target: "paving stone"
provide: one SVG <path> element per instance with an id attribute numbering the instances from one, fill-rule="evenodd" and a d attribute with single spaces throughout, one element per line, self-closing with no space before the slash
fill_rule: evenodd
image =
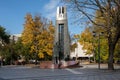
<path id="1" fill-rule="evenodd" d="M 0 68 L 0 80 L 120 80 L 120 71 L 119 69 L 114 71 L 103 70 L 93 69 L 86 69 L 88 68 L 80 69 L 81 68 L 73 69 L 53 69 L 55 70 L 51 69 L 53 70 L 49 69 L 43 69 L 31 68 L 27 68 L 23 66 L 16 66 L 12 67 L 6 67 Z M 78 73 L 83 73 L 81 74 L 76 74 Z"/>

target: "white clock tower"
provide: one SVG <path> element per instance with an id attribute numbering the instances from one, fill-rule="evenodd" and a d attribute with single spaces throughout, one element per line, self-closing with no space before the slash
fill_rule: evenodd
<path id="1" fill-rule="evenodd" d="M 59 61 L 67 59 L 69 57 L 70 49 L 70 38 L 68 30 L 68 25 L 67 14 L 67 10 L 65 6 L 59 6 L 61 7 L 57 7 L 56 20 L 55 34 L 54 47 L 54 51 L 53 49 L 54 54 L 53 55 L 54 61 L 55 63 L 59 63 Z"/>

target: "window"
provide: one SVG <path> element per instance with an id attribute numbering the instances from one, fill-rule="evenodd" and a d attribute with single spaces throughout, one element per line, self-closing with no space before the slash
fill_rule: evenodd
<path id="1" fill-rule="evenodd" d="M 62 13 L 64 13 L 64 7 L 62 7 Z"/>
<path id="2" fill-rule="evenodd" d="M 58 34 L 59 38 L 59 41 L 58 42 L 59 44 L 58 43 L 59 46 L 59 53 L 60 59 L 63 59 L 64 55 L 64 24 L 59 24 L 58 28 L 59 30 L 59 36 Z"/>
<path id="3" fill-rule="evenodd" d="M 59 7 L 59 15 L 61 12 L 61 7 Z"/>
<path id="4" fill-rule="evenodd" d="M 59 44 L 64 45 L 64 24 L 59 24 Z"/>

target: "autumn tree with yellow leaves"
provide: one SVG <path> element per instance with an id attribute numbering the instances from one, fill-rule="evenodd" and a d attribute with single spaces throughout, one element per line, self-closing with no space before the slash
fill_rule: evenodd
<path id="1" fill-rule="evenodd" d="M 93 39 L 91 31 L 90 33 L 90 28 L 86 28 L 81 34 L 80 40 L 79 41 L 82 46 L 83 44 L 83 49 L 86 49 L 87 50 L 86 54 L 92 54 L 93 52 L 93 43 L 92 45 L 93 40 L 91 39 Z"/>
<path id="2" fill-rule="evenodd" d="M 24 45 L 25 46 L 29 47 L 29 53 L 27 54 L 30 54 L 34 56 L 34 59 L 38 60 L 36 59 L 51 60 L 52 58 L 53 43 L 54 37 L 54 27 L 52 23 L 53 22 L 49 22 L 48 24 L 48 20 L 44 18 L 41 16 L 36 16 L 33 18 L 31 14 L 27 14 L 25 18 L 26 22 L 25 20 L 24 29 L 22 35 L 22 42 Z"/>
<path id="3" fill-rule="evenodd" d="M 47 59 L 51 60 L 52 59 L 53 47 L 54 33 L 54 27 L 52 23 L 53 22 L 50 22 L 47 28 L 44 28 L 41 33 L 41 35 L 39 35 L 39 44 L 38 42 L 39 48 L 39 54 L 38 54 L 40 58 L 44 58 L 44 60 L 49 60 Z"/>
<path id="4" fill-rule="evenodd" d="M 94 37 L 91 29 L 93 28 L 91 27 L 86 27 L 86 28 L 81 34 L 75 35 L 75 38 L 77 38 L 79 43 L 82 45 L 83 45 L 83 50 L 86 50 L 86 54 L 92 54 L 93 56 L 93 58 L 94 62 L 98 62 L 98 37 L 96 37 L 98 36 Z M 101 55 L 100 59 L 101 57 L 101 62 L 107 62 L 108 58 L 108 50 L 107 39 L 101 36 L 100 39 L 100 57 Z"/>
<path id="5" fill-rule="evenodd" d="M 114 60 L 115 48 L 120 38 L 120 0 L 61 0 L 67 3 L 68 8 L 72 9 L 74 14 L 75 15 L 76 15 L 75 21 L 77 17 L 78 20 L 76 22 L 78 21 L 79 23 L 83 22 L 80 20 L 89 20 L 93 25 L 97 25 L 97 27 L 102 27 L 107 35 L 108 43 L 108 69 L 110 70 L 114 70 L 114 66 L 113 64 Z M 98 23 L 93 19 L 97 18 L 98 19 L 102 17 L 104 19 L 105 23 L 106 24 L 102 23 L 102 24 L 98 22 Z M 98 9 L 101 15 L 97 17 L 96 16 L 94 13 L 97 11 L 98 11 Z"/>

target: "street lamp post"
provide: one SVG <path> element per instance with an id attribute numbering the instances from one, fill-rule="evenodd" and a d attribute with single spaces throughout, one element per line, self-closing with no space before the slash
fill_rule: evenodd
<path id="1" fill-rule="evenodd" d="M 0 56 L 0 66 L 1 68 L 3 64 L 2 63 L 2 56 Z"/>
<path id="2" fill-rule="evenodd" d="M 101 62 L 100 57 L 100 34 L 99 32 L 98 39 L 98 61 L 99 59 L 98 63 L 98 67 L 100 70 L 100 60 Z"/>
<path id="3" fill-rule="evenodd" d="M 0 56 L 0 67 L 4 66 L 3 65 L 3 58 L 1 54 Z M 0 51 L 3 51 L 3 49 L 4 45 L 2 43 L 2 50 Z M 2 52 L 2 53 L 3 53 L 4 52 Z"/>
<path id="4" fill-rule="evenodd" d="M 13 56 L 14 50 L 13 46 L 15 41 L 15 36 L 13 34 L 11 44 L 11 49 L 10 47 L 11 51 L 11 59 L 10 64 L 13 65 L 13 60 L 14 62 Z"/>
<path id="5" fill-rule="evenodd" d="M 38 42 L 36 38 L 37 34 L 36 32 L 35 35 L 35 42 L 34 40 L 35 48 L 35 65 L 37 65 L 37 57 L 38 45 L 37 46 Z"/>
<path id="6" fill-rule="evenodd" d="M 103 35 L 103 32 L 99 32 L 101 33 L 98 33 L 98 69 L 100 69 L 101 58 L 100 60 L 101 57 L 100 56 L 100 37 L 102 33 Z M 93 37 L 97 36 L 96 32 L 93 31 Z"/>

